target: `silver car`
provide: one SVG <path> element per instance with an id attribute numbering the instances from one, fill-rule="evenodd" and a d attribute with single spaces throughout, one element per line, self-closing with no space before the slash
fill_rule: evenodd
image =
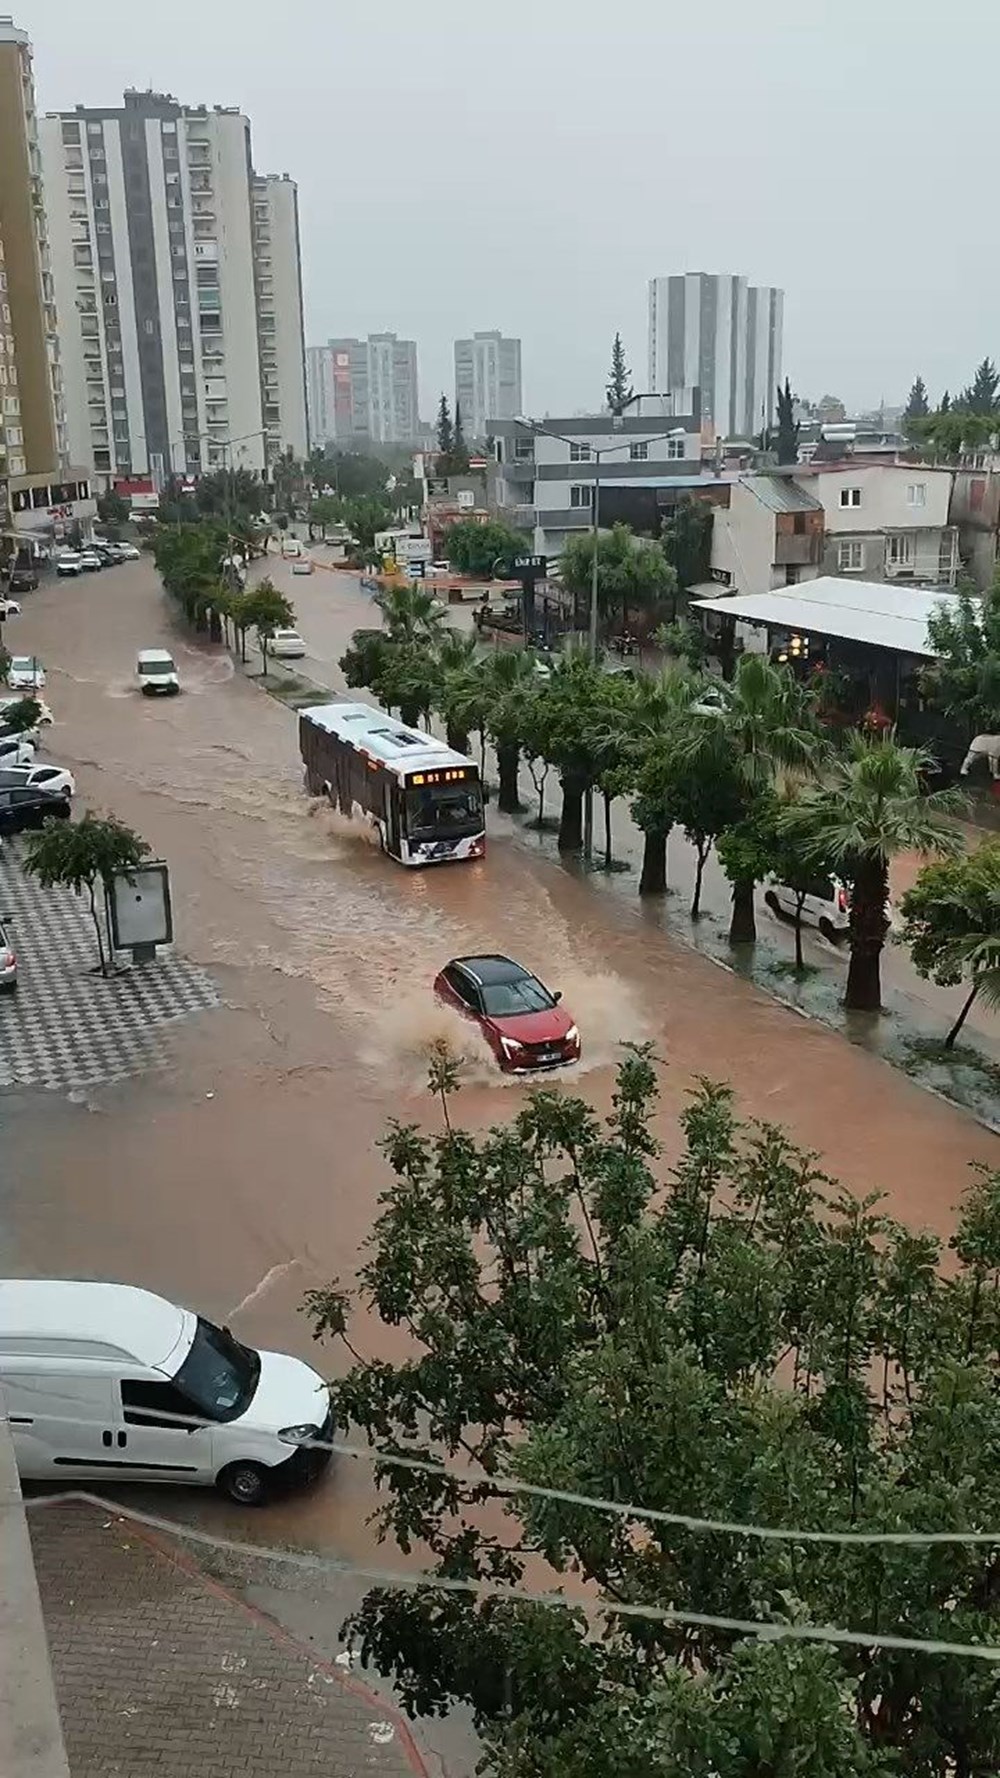
<path id="1" fill-rule="evenodd" d="M 12 994 L 17 989 L 17 960 L 7 925 L 0 919 L 0 994 Z M 10 916 L 5 916 L 9 923 Z"/>

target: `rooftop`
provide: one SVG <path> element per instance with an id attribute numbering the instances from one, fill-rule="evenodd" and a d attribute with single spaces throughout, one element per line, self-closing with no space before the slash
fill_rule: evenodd
<path id="1" fill-rule="evenodd" d="M 188 1313 L 153 1293 L 131 1286 L 98 1282 L 12 1279 L 0 1281 L 0 1347 L 8 1354 L 26 1355 L 38 1350 L 38 1343 L 60 1341 L 77 1356 L 108 1358 L 117 1353 L 147 1366 L 161 1366 L 177 1345 Z"/>
<path id="2" fill-rule="evenodd" d="M 765 474 L 749 474 L 739 478 L 746 487 L 765 505 L 775 512 L 824 511 L 821 501 L 788 477 Z"/>
<path id="3" fill-rule="evenodd" d="M 826 576 L 788 588 L 755 595 L 736 594 L 695 600 L 697 609 L 733 616 L 745 622 L 856 641 L 900 653 L 935 658 L 935 651 L 928 637 L 928 619 L 939 608 L 957 605 L 957 596 L 946 587 L 925 588 Z"/>

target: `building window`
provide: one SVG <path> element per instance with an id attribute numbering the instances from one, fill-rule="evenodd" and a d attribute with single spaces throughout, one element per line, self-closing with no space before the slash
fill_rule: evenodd
<path id="1" fill-rule="evenodd" d="M 590 484 L 576 484 L 570 486 L 570 507 L 578 509 L 590 509 L 592 504 L 592 489 Z"/>
<path id="2" fill-rule="evenodd" d="M 886 541 L 886 562 L 888 567 L 898 569 L 913 569 L 915 555 L 914 538 L 912 531 L 889 536 Z"/>
<path id="3" fill-rule="evenodd" d="M 80 143 L 80 127 L 78 123 L 72 122 L 64 122 L 61 127 L 61 134 L 63 143 Z"/>
<path id="4" fill-rule="evenodd" d="M 685 453 L 686 442 L 684 438 L 668 438 L 666 455 L 668 460 L 683 460 Z"/>
<path id="5" fill-rule="evenodd" d="M 648 460 L 649 452 L 649 447 L 648 443 L 644 441 L 630 443 L 629 456 L 631 461 L 644 461 Z"/>
<path id="6" fill-rule="evenodd" d="M 8 460 L 9 473 L 14 476 L 22 475 L 26 473 L 26 460 L 23 455 L 15 454 L 11 454 Z"/>
<path id="7" fill-rule="evenodd" d="M 845 487 L 840 490 L 839 503 L 841 508 L 859 508 L 861 504 L 861 487 Z"/>
<path id="8" fill-rule="evenodd" d="M 8 445 L 19 445 L 23 443 L 23 433 L 21 427 L 8 425 L 5 430 L 6 441 Z"/>
<path id="9" fill-rule="evenodd" d="M 863 545 L 860 540 L 844 540 L 839 543 L 837 560 L 838 572 L 843 573 L 860 572 L 864 566 L 864 556 Z"/>
<path id="10" fill-rule="evenodd" d="M 587 444 L 574 442 L 570 444 L 569 453 L 569 460 L 572 462 L 583 462 L 590 461 L 592 455 L 590 446 Z"/>
<path id="11" fill-rule="evenodd" d="M 926 484 L 922 483 L 907 484 L 906 496 L 907 504 L 912 507 L 924 507 L 926 503 Z"/>

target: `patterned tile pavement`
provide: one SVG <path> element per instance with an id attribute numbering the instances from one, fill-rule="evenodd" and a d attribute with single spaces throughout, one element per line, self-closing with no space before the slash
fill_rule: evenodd
<path id="1" fill-rule="evenodd" d="M 105 981 L 95 972 L 96 940 L 88 906 L 69 890 L 43 889 L 20 870 L 18 841 L 7 841 L 0 853 L 0 914 L 11 917 L 10 935 L 18 958 L 18 993 L 0 996 L 0 1087 L 29 1086 L 67 1093 L 122 1079 L 166 1063 L 165 1036 L 169 1025 L 219 1004 L 219 994 L 204 970 L 171 953 Z"/>
<path id="2" fill-rule="evenodd" d="M 403 1718 L 360 1681 L 320 1658 L 214 1578 L 176 1544 L 120 1516 L 81 1502 L 35 1501 L 29 1505 L 29 1527 L 71 1778 L 361 1778 L 428 1778 L 428 1768 Z"/>

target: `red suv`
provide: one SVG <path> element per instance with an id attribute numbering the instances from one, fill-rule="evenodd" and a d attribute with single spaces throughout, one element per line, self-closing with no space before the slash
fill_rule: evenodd
<path id="1" fill-rule="evenodd" d="M 559 992 L 553 993 L 521 965 L 499 954 L 454 958 L 436 977 L 433 988 L 438 998 L 478 1024 L 504 1072 L 523 1072 L 566 1065 L 580 1060 L 581 1035 L 570 1014 L 560 1004 Z"/>

